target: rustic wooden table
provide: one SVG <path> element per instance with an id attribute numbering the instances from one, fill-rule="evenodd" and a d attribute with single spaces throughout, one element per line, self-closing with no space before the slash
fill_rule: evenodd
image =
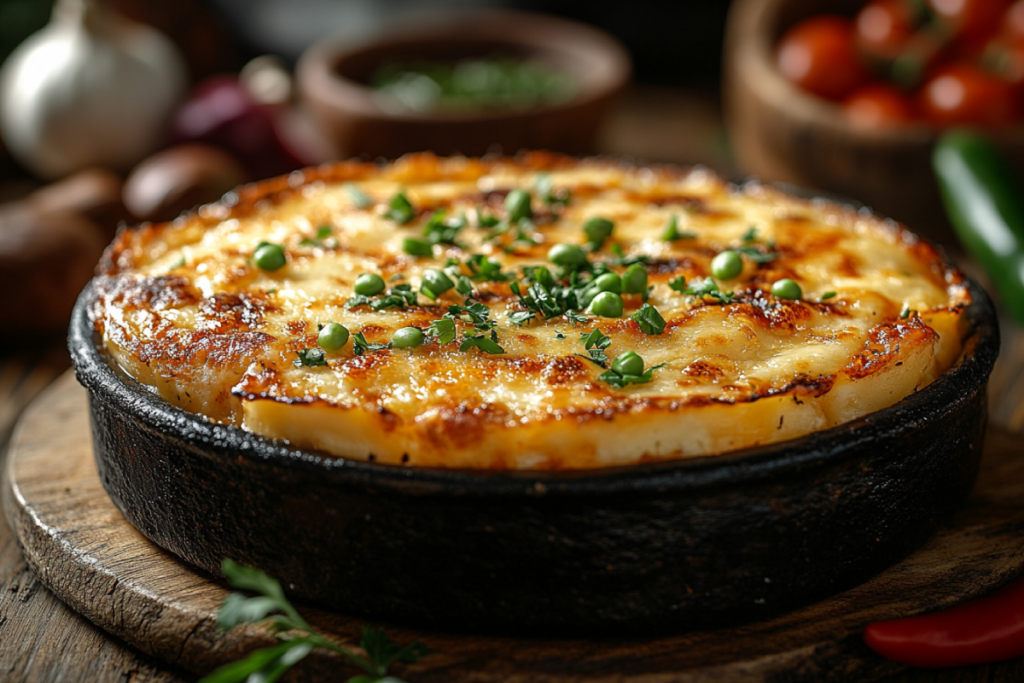
<path id="1" fill-rule="evenodd" d="M 94 626 L 55 598 L 27 567 L 0 511 L 0 681 L 7 683 L 47 683 L 55 681 L 167 683 L 194 681 L 196 677 L 148 657 Z M 682 163 L 704 163 L 728 173 L 732 172 L 714 98 L 667 89 L 647 88 L 633 92 L 612 115 L 601 144 L 607 153 L 631 155 L 641 159 Z M 16 418 L 26 405 L 70 366 L 63 338 L 24 340 L 0 339 L 0 465 Z M 1024 434 L 1024 331 L 1004 320 L 1003 327 L 1003 351 L 989 386 L 992 423 Z M 910 671 L 888 679 L 888 683 L 978 683 L 1024 681 L 1024 658 L 991 665 L 935 671 Z"/>

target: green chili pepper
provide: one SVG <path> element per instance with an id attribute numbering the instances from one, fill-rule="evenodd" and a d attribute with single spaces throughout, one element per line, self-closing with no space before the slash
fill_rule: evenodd
<path id="1" fill-rule="evenodd" d="M 962 242 L 985 269 L 997 288 L 1004 306 L 1020 324 L 1024 324 L 1024 204 L 1021 200 L 1022 190 L 1012 172 L 992 145 L 979 134 L 958 130 L 944 134 L 935 147 L 932 160 L 948 217 Z"/>

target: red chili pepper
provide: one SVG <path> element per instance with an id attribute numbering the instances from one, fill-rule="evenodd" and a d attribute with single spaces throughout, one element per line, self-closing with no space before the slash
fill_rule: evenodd
<path id="1" fill-rule="evenodd" d="M 945 611 L 906 618 L 873 623 L 866 627 L 864 634 L 865 643 L 884 657 L 913 667 L 936 668 L 989 663 L 1024 655 L 1024 580 L 1019 580 L 994 595 L 960 605 Z"/>

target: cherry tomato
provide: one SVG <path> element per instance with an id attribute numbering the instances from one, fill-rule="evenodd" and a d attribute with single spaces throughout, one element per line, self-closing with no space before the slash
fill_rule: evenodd
<path id="1" fill-rule="evenodd" d="M 988 41 L 999 29 L 1005 13 L 1012 0 L 928 0 L 928 5 L 943 23 L 952 30 L 955 41 L 964 54 L 975 55 L 980 52 Z"/>
<path id="2" fill-rule="evenodd" d="M 789 80 L 804 90 L 822 97 L 837 100 L 841 99 L 867 80 L 868 75 L 864 66 L 859 62 L 854 46 L 852 21 L 842 17 L 829 15 L 821 15 L 801 22 L 788 30 L 779 43 L 776 60 L 779 71 Z"/>
<path id="3" fill-rule="evenodd" d="M 968 124 L 998 126 L 1010 123 L 1017 117 L 1018 109 L 1013 86 L 1008 82 L 965 63 L 953 63 L 938 70 L 922 88 L 919 95 L 919 105 L 926 118 L 937 126 Z"/>
<path id="4" fill-rule="evenodd" d="M 894 58 L 902 51 L 913 34 L 915 28 L 912 14 L 906 0 L 874 0 L 863 7 L 856 17 L 855 28 L 855 38 L 856 44 L 861 53 L 870 58 L 881 60 Z"/>
<path id="5" fill-rule="evenodd" d="M 1024 40 L 1024 0 L 1016 0 L 1006 11 L 1002 20 L 1002 35 L 1009 41 Z"/>
<path id="6" fill-rule="evenodd" d="M 857 127 L 875 129 L 904 125 L 916 119 L 915 105 L 910 98 L 899 90 L 886 84 L 875 83 L 861 87 L 846 98 L 843 103 L 843 108 L 848 119 Z"/>

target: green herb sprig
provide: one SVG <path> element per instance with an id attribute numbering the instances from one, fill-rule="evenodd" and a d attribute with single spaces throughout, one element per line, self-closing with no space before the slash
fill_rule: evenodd
<path id="1" fill-rule="evenodd" d="M 324 350 L 319 348 L 308 348 L 296 351 L 298 358 L 293 361 L 293 365 L 298 368 L 305 367 L 327 366 L 327 362 L 324 355 Z"/>
<path id="2" fill-rule="evenodd" d="M 750 226 L 744 233 L 741 238 L 744 245 L 732 248 L 733 251 L 744 255 L 754 262 L 760 264 L 772 262 L 780 256 L 776 251 L 777 246 L 774 240 L 768 240 L 763 247 L 754 245 L 759 241 L 758 228 L 755 226 Z"/>
<path id="3" fill-rule="evenodd" d="M 661 236 L 661 240 L 670 242 L 687 239 L 694 239 L 698 237 L 697 233 L 686 231 L 680 231 L 678 224 L 678 216 L 674 213 L 670 218 L 662 232 Z"/>
<path id="4" fill-rule="evenodd" d="M 467 300 L 467 305 L 450 305 L 445 317 L 451 319 L 453 323 L 457 320 L 472 326 L 472 332 L 464 333 L 461 345 L 459 350 L 463 352 L 475 347 L 489 354 L 504 354 L 505 350 L 499 345 L 495 321 L 490 320 L 490 309 L 484 304 Z"/>
<path id="5" fill-rule="evenodd" d="M 760 264 L 769 263 L 777 259 L 779 256 L 778 252 L 772 251 L 766 251 L 756 246 L 750 245 L 742 245 L 744 246 L 733 247 L 732 250 L 745 256 L 754 262 Z"/>
<path id="6" fill-rule="evenodd" d="M 323 225 L 318 227 L 314 238 L 307 238 L 300 241 L 298 245 L 309 247 L 319 247 L 323 246 L 329 248 L 333 248 L 337 246 L 337 240 L 332 237 L 333 228 L 328 225 Z"/>
<path id="7" fill-rule="evenodd" d="M 641 330 L 648 335 L 660 335 L 664 330 L 667 323 L 656 308 L 648 303 L 644 303 L 640 308 L 629 317 L 638 324 Z"/>
<path id="8" fill-rule="evenodd" d="M 467 226 L 467 220 L 464 214 L 457 216 L 447 217 L 445 210 L 438 210 L 432 215 L 424 229 L 423 234 L 428 244 L 442 244 L 462 246 L 456 239 L 461 230 Z"/>
<path id="9" fill-rule="evenodd" d="M 569 203 L 571 199 L 571 192 L 566 188 L 554 188 L 553 182 L 550 176 L 546 173 L 542 173 L 537 176 L 535 184 L 535 188 L 539 197 L 543 203 L 549 206 L 558 205 L 564 205 Z"/>
<path id="10" fill-rule="evenodd" d="M 516 325 L 523 325 L 534 319 L 549 319 L 564 315 L 573 325 L 587 322 L 588 317 L 578 312 L 584 308 L 580 299 L 585 286 L 579 284 L 575 272 L 568 287 L 553 281 L 549 287 L 539 281 L 532 282 L 524 295 L 518 282 L 511 283 L 511 290 L 519 299 L 526 311 L 516 311 L 509 315 L 509 321 Z"/>
<path id="11" fill-rule="evenodd" d="M 365 209 L 371 206 L 373 202 L 358 186 L 351 182 L 346 182 L 343 186 L 357 208 L 361 209 Z"/>
<path id="12" fill-rule="evenodd" d="M 362 332 L 351 335 L 353 346 L 353 353 L 357 356 L 361 356 L 368 352 L 383 350 L 391 348 L 391 343 L 378 343 L 368 342 L 365 338 L 364 334 Z"/>
<path id="13" fill-rule="evenodd" d="M 736 299 L 733 291 L 722 292 L 713 278 L 696 278 L 688 283 L 681 275 L 672 279 L 668 284 L 671 289 L 680 293 L 703 298 L 707 297 L 713 299 L 715 303 L 724 305 L 734 303 Z"/>
<path id="14" fill-rule="evenodd" d="M 592 362 L 602 368 L 607 368 L 609 360 L 605 350 L 610 346 L 612 340 L 598 328 L 596 328 L 589 333 L 585 333 L 580 336 L 580 341 L 584 341 L 585 349 L 589 355 L 575 354 Z"/>
<path id="15" fill-rule="evenodd" d="M 388 204 L 388 210 L 383 215 L 399 224 L 403 225 L 412 221 L 416 214 L 414 207 L 404 193 L 398 191 L 390 200 Z"/>
<path id="16" fill-rule="evenodd" d="M 451 342 L 455 339 L 456 333 L 456 327 L 453 319 L 446 317 L 435 320 L 427 327 L 425 331 L 428 337 L 433 338 L 440 346 Z"/>
<path id="17" fill-rule="evenodd" d="M 338 653 L 365 673 L 347 678 L 348 683 L 404 683 L 399 679 L 388 675 L 387 671 L 395 661 L 413 663 L 429 653 L 429 649 L 418 641 L 402 646 L 391 640 L 382 629 L 363 627 L 360 646 L 366 653 L 365 657 L 328 639 L 316 631 L 298 612 L 285 596 L 278 582 L 260 570 L 240 565 L 226 558 L 222 564 L 222 570 L 232 588 L 256 592 L 255 598 L 234 592 L 228 595 L 217 614 L 217 627 L 225 631 L 245 623 L 267 622 L 267 627 L 280 642 L 274 646 L 258 650 L 242 660 L 223 666 L 202 679 L 199 683 L 272 683 L 318 647 Z"/>
<path id="18" fill-rule="evenodd" d="M 373 297 L 359 294 L 355 294 L 344 303 L 347 308 L 352 308 L 363 305 L 368 305 L 374 312 L 392 308 L 402 309 L 417 305 L 417 292 L 413 290 L 411 284 L 398 284 L 389 289 L 386 294 Z"/>

